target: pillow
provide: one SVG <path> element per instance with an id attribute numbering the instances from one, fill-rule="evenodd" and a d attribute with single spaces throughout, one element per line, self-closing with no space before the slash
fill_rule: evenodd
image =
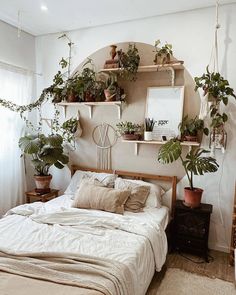
<path id="1" fill-rule="evenodd" d="M 157 184 L 152 183 L 143 181 L 142 180 L 124 179 L 126 180 L 133 183 L 145 186 L 149 186 L 150 188 L 150 192 L 146 201 L 145 206 L 145 207 L 156 208 L 161 208 L 162 204 L 162 196 L 165 192 L 161 186 Z"/>
<path id="2" fill-rule="evenodd" d="M 74 195 L 84 175 L 97 179 L 106 186 L 109 187 L 114 187 L 114 183 L 116 178 L 117 178 L 117 175 L 113 174 L 101 173 L 96 173 L 94 172 L 77 170 L 73 176 L 66 190 L 65 190 L 64 194 L 70 195 Z"/>
<path id="3" fill-rule="evenodd" d="M 75 194 L 75 198 L 72 204 L 72 207 L 87 209 L 93 209 L 106 211 L 114 213 L 123 214 L 124 212 L 124 205 L 126 201 L 130 195 L 131 191 L 129 190 L 123 190 L 104 187 L 99 185 L 95 180 L 93 184 L 92 182 L 85 179 L 81 181 L 81 183 L 78 189 Z"/>
<path id="4" fill-rule="evenodd" d="M 150 187 L 148 186 L 140 185 L 121 178 L 117 178 L 115 182 L 115 189 L 126 189 L 131 190 L 131 193 L 125 204 L 125 210 L 127 211 L 136 212 L 142 212 L 145 205 L 146 200 L 150 192 Z"/>

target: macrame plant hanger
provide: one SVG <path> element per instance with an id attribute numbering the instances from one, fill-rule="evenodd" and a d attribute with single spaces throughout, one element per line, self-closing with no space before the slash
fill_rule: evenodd
<path id="1" fill-rule="evenodd" d="M 111 169 L 111 150 L 112 146 L 116 143 L 117 139 L 116 131 L 115 130 L 111 125 L 104 123 L 102 123 L 94 128 L 92 135 L 93 140 L 97 147 L 97 168 L 105 170 L 110 169 Z"/>
<path id="2" fill-rule="evenodd" d="M 219 1 L 217 0 L 216 3 L 215 23 L 215 27 L 213 39 L 213 44 L 209 63 L 207 67 L 208 68 L 212 71 L 212 72 L 217 73 L 219 72 L 218 51 L 218 30 L 220 29 L 219 18 Z M 225 149 L 224 142 L 225 144 L 226 137 L 227 135 L 222 126 L 222 128 L 218 130 L 218 133 L 216 137 L 215 131 L 214 128 L 210 135 L 210 140 L 211 156 L 213 156 L 214 158 L 215 148 L 220 146 L 223 153 L 224 153 Z M 201 98 L 201 106 L 200 111 L 199 118 L 202 119 L 206 118 L 209 112 L 209 105 L 210 99 L 208 91 L 204 92 Z"/>

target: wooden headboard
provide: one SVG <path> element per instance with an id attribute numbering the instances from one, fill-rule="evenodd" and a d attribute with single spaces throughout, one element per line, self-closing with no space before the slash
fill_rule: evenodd
<path id="1" fill-rule="evenodd" d="M 148 174 L 135 172 L 131 172 L 119 170 L 104 170 L 95 168 L 91 168 L 83 167 L 76 165 L 72 165 L 71 168 L 71 172 L 72 176 L 74 174 L 76 170 L 88 171 L 100 173 L 106 173 L 115 174 L 121 177 L 126 177 L 138 180 L 142 180 L 146 179 L 153 180 L 161 181 L 170 182 L 172 186 L 171 211 L 171 217 L 173 217 L 175 204 L 176 200 L 176 193 L 177 177 L 175 176 L 165 176 L 152 174 Z"/>

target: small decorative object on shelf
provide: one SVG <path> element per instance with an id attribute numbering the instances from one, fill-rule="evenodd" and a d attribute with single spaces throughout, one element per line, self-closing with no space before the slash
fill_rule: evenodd
<path id="1" fill-rule="evenodd" d="M 201 203 L 201 199 L 203 191 L 202 189 L 194 187 L 193 180 L 193 175 L 204 175 L 204 173 L 216 172 L 219 166 L 214 158 L 210 157 L 203 157 L 202 154 L 210 152 L 200 148 L 192 149 L 188 152 L 184 159 L 182 156 L 182 150 L 181 141 L 177 139 L 171 139 L 160 148 L 158 156 L 158 161 L 164 164 L 172 163 L 178 159 L 180 159 L 183 167 L 186 173 L 189 183 L 189 187 L 185 187 L 184 192 L 185 205 L 191 208 L 195 208 L 199 207 Z"/>
<path id="2" fill-rule="evenodd" d="M 209 204 L 203 204 L 203 202 L 199 208 L 194 209 L 184 206 L 182 200 L 177 200 L 175 205 L 174 216 L 172 227 L 172 232 L 173 250 L 184 251 L 202 256 L 206 262 L 209 262 L 208 257 L 208 240 L 209 232 L 210 216 L 212 212 L 213 207 Z"/>
<path id="3" fill-rule="evenodd" d="M 34 200 L 39 200 L 43 202 L 47 202 L 49 200 L 53 198 L 58 197 L 59 190 L 53 189 L 52 188 L 49 192 L 43 193 L 37 193 L 35 190 L 29 191 L 25 193 L 26 197 L 26 202 L 29 203 L 31 202 L 31 198 L 36 199 Z"/>
<path id="4" fill-rule="evenodd" d="M 111 59 L 105 61 L 104 68 L 107 69 L 114 68 L 118 68 L 119 66 L 119 61 L 120 60 L 116 59 L 115 58 L 117 54 L 117 51 L 116 50 L 117 46 L 115 45 L 111 45 L 111 47 L 110 45 L 111 49 L 110 53 Z"/>
<path id="5" fill-rule="evenodd" d="M 170 63 L 172 55 L 173 55 L 172 46 L 172 45 L 167 43 L 160 48 L 157 47 L 161 44 L 161 41 L 159 39 L 155 41 L 155 50 L 156 54 L 155 55 L 154 62 L 156 65 L 161 64 L 166 64 Z"/>
<path id="6" fill-rule="evenodd" d="M 156 122 L 154 119 L 146 118 L 145 119 L 145 124 L 144 139 L 146 141 L 151 141 L 152 139 L 152 133 L 154 126 Z"/>
<path id="7" fill-rule="evenodd" d="M 184 140 L 188 141 L 192 141 L 197 142 L 198 140 L 198 134 L 199 132 L 203 132 L 206 135 L 210 134 L 208 128 L 204 127 L 204 122 L 203 120 L 196 117 L 192 119 L 188 118 L 188 115 L 186 115 L 183 119 L 181 123 L 179 125 L 179 129 L 181 133 L 181 138 Z"/>
<path id="8" fill-rule="evenodd" d="M 141 125 L 126 121 L 127 122 L 121 122 L 116 125 L 118 134 L 124 139 L 127 140 L 136 140 L 140 139 L 142 130 L 142 126 Z"/>

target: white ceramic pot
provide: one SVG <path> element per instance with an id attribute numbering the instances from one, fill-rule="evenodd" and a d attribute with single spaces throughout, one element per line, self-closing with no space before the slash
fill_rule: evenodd
<path id="1" fill-rule="evenodd" d="M 144 134 L 144 140 L 147 141 L 151 141 L 152 139 L 152 131 L 145 131 Z"/>

